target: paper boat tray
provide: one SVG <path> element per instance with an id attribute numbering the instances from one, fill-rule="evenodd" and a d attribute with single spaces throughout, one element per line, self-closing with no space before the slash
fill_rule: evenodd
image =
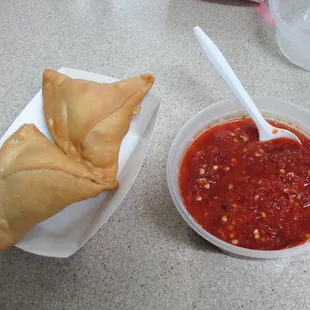
<path id="1" fill-rule="evenodd" d="M 26 234 L 22 240 L 15 246 L 26 251 L 40 255 L 54 257 L 69 257 L 87 242 L 108 219 L 120 204 L 133 184 L 143 163 L 155 126 L 159 111 L 160 103 L 160 98 L 149 91 L 142 103 L 141 113 L 133 118 L 128 132 L 122 142 L 119 157 L 119 169 L 117 178 L 120 184 L 119 189 L 102 193 L 95 198 L 88 199 L 71 205 L 56 215 L 38 224 Z M 9 128 L 0 141 L 0 147 L 10 135 L 14 132 L 24 123 L 34 123 L 42 133 L 52 140 L 44 120 L 42 100 L 42 89 L 37 94 L 25 108 Z M 77 78 L 101 82 L 113 82 L 118 80 L 114 78 L 89 72 L 67 68 L 62 68 L 58 71 L 73 78 Z"/>

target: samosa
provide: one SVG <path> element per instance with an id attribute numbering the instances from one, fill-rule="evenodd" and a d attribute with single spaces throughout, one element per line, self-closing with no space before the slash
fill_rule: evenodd
<path id="1" fill-rule="evenodd" d="M 71 159 L 58 148 L 55 144 L 50 141 L 39 131 L 35 125 L 27 124 L 19 128 L 14 134 L 9 137 L 0 150 L 0 249 L 4 250 L 12 246 L 20 240 L 25 233 L 38 223 L 46 219 L 59 212 L 72 203 L 96 196 L 107 188 L 100 178 L 92 173 L 87 167 Z"/>
<path id="2" fill-rule="evenodd" d="M 46 69 L 43 75 L 43 104 L 46 123 L 53 138 L 58 146 L 71 158 L 84 164 L 112 188 L 116 188 L 118 184 L 116 178 L 118 170 L 118 158 L 121 142 L 128 131 L 133 115 L 138 113 L 143 99 L 153 85 L 155 78 L 149 74 L 142 75 L 114 83 L 100 83 L 78 79 L 73 79 L 56 71 Z"/>

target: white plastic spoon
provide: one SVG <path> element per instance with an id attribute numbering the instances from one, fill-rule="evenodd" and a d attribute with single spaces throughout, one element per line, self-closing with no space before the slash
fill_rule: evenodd
<path id="1" fill-rule="evenodd" d="M 237 98 L 246 110 L 255 123 L 257 127 L 259 134 L 259 139 L 261 142 L 275 139 L 280 138 L 287 138 L 292 139 L 301 143 L 298 137 L 293 133 L 287 130 L 275 127 L 269 124 L 263 117 L 250 97 L 226 60 L 222 54 L 216 46 L 203 30 L 197 26 L 192 29 L 202 49 L 210 61 L 233 92 Z"/>

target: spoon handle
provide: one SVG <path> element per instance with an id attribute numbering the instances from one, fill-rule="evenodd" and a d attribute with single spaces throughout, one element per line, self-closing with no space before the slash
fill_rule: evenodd
<path id="1" fill-rule="evenodd" d="M 233 92 L 237 98 L 246 110 L 250 116 L 254 121 L 260 132 L 262 131 L 264 132 L 269 126 L 269 124 L 263 117 L 239 80 L 228 63 L 225 58 L 217 47 L 207 35 L 200 27 L 196 26 L 193 30 L 196 37 L 202 49 L 210 61 Z"/>

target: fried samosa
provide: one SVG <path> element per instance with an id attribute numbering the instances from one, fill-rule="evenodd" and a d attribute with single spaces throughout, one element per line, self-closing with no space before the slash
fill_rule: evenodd
<path id="1" fill-rule="evenodd" d="M 46 69 L 43 75 L 43 104 L 46 123 L 53 138 L 58 146 L 71 158 L 84 164 L 103 180 L 110 185 L 111 189 L 118 186 L 116 179 L 118 168 L 118 158 L 120 146 L 123 138 L 128 131 L 133 114 L 138 114 L 141 102 L 152 86 L 155 80 L 153 76 L 148 74 L 113 83 L 100 83 L 77 79 L 73 79 L 56 71 Z"/>
<path id="2" fill-rule="evenodd" d="M 21 127 L 5 142 L 0 150 L 0 249 L 6 249 L 12 246 L 20 240 L 25 233 L 38 223 L 46 219 L 59 212 L 72 203 L 96 196 L 105 189 L 104 182 L 83 165 L 74 161 L 68 157 L 54 144 L 50 141 L 33 125 L 26 124 Z"/>

